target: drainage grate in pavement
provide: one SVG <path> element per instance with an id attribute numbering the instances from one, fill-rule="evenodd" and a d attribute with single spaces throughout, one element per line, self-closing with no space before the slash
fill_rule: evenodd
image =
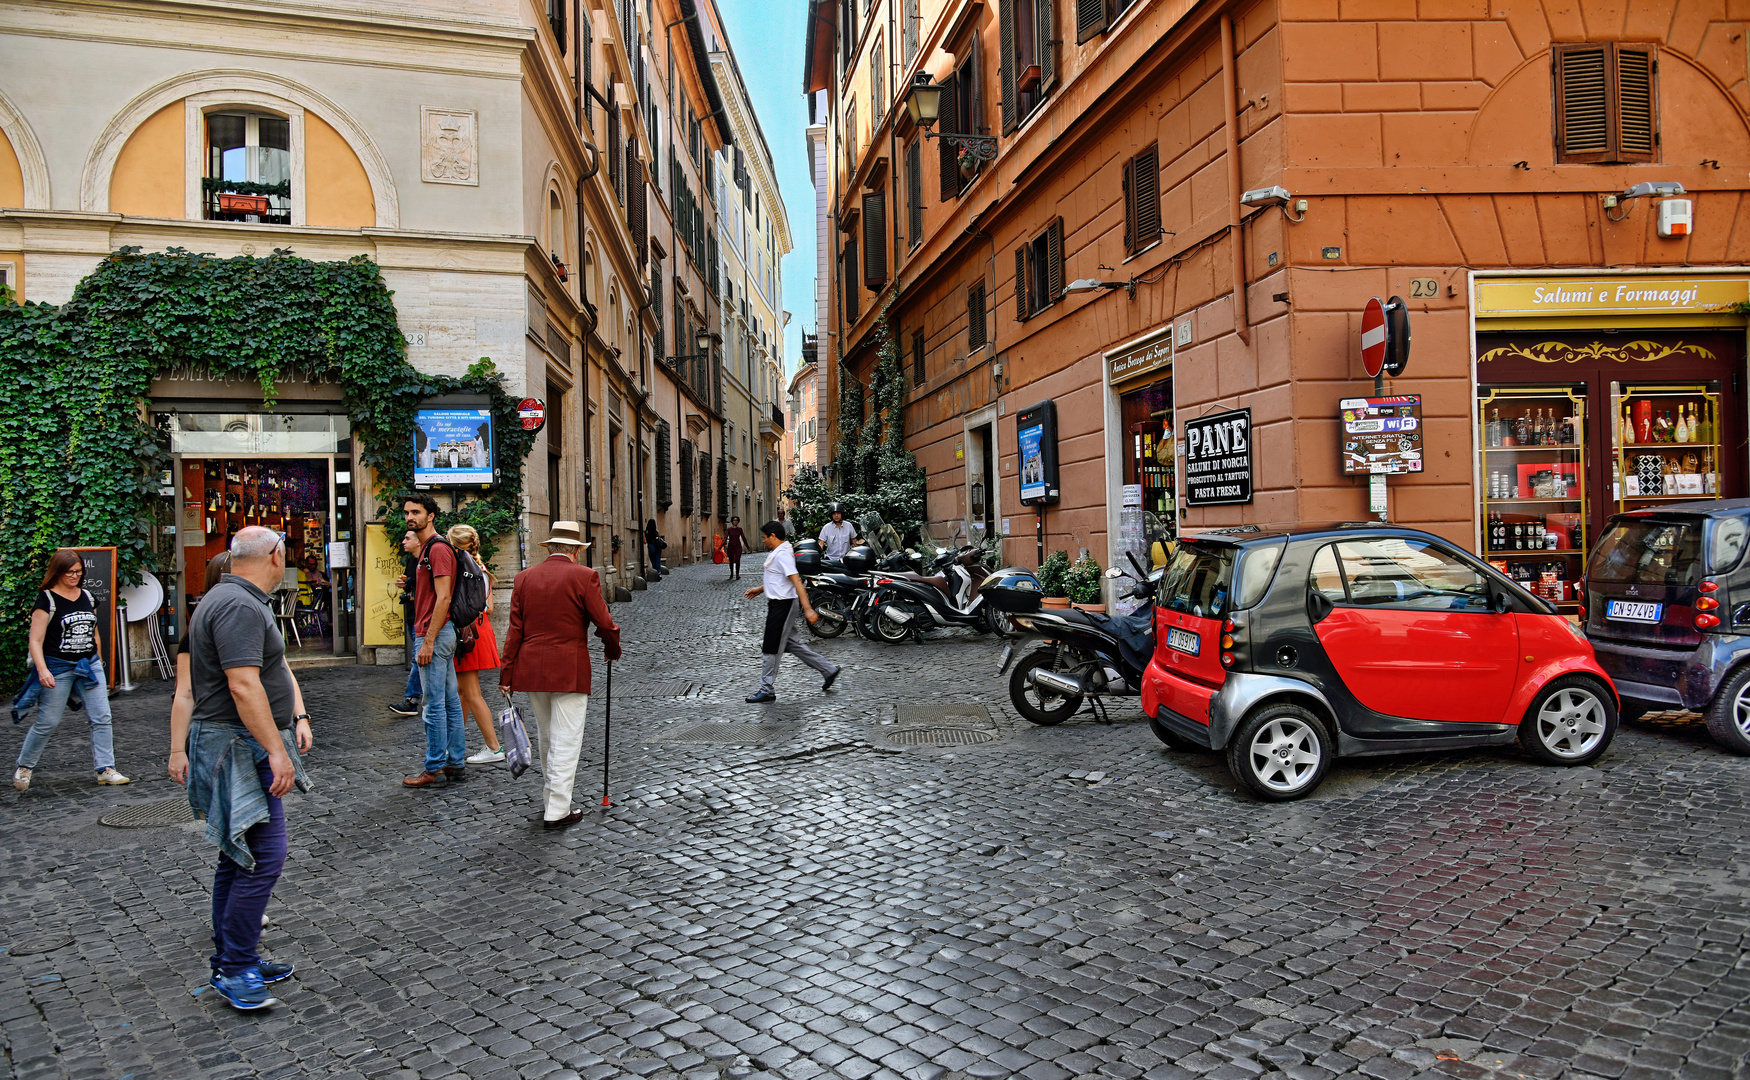
<path id="1" fill-rule="evenodd" d="M 964 704 L 943 706 L 898 706 L 897 719 L 901 725 L 954 725 L 991 726 L 992 722 L 987 708 L 981 705 Z"/>
<path id="2" fill-rule="evenodd" d="M 648 740 L 654 742 L 717 745 L 764 745 L 776 742 L 791 735 L 794 729 L 789 725 L 708 722 L 679 730 L 671 734 L 658 735 Z"/>
<path id="3" fill-rule="evenodd" d="M 133 804 L 117 808 L 101 816 L 98 823 L 107 826 L 121 828 L 138 828 L 183 825 L 194 821 L 194 815 L 185 797 L 154 802 Z"/>
<path id="4" fill-rule="evenodd" d="M 685 681 L 668 681 L 645 687 L 636 687 L 627 692 L 630 697 L 638 697 L 679 698 L 700 696 L 703 690 L 702 686 Z"/>
<path id="5" fill-rule="evenodd" d="M 907 726 L 884 732 L 887 742 L 898 745 L 915 746 L 947 746 L 968 745 L 998 740 L 1000 734 L 997 730 L 963 726 Z"/>

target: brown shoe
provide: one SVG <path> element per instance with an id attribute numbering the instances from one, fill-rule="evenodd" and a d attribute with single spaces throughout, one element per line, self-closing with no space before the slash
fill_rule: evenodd
<path id="1" fill-rule="evenodd" d="M 417 776 L 405 777 L 402 781 L 405 787 L 418 788 L 435 785 L 444 779 L 441 775 L 429 772 L 423 772 Z"/>

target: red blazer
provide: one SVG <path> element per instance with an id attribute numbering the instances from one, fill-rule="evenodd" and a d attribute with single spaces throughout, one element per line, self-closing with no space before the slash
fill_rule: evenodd
<path id="1" fill-rule="evenodd" d="M 621 656 L 620 629 L 612 619 L 602 594 L 597 571 L 556 554 L 516 575 L 513 587 L 507 636 L 502 649 L 501 681 L 518 691 L 590 693 L 591 669 L 587 635 L 590 624 L 595 623 L 607 661 Z"/>

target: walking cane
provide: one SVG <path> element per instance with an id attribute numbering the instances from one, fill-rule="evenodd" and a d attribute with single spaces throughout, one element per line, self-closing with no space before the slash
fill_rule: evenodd
<path id="1" fill-rule="evenodd" d="M 606 715 L 604 725 L 603 795 L 600 806 L 605 807 L 612 807 L 608 792 L 609 776 L 609 757 L 611 742 L 612 671 L 612 661 L 607 661 L 607 692 Z"/>

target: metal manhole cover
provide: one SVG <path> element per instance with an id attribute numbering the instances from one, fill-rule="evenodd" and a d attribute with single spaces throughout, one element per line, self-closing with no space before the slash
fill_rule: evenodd
<path id="1" fill-rule="evenodd" d="M 190 806 L 185 797 L 160 801 L 127 805 L 114 809 L 100 817 L 99 823 L 106 826 L 121 828 L 136 828 L 170 826 L 188 824 L 195 820 Z"/>
<path id="2" fill-rule="evenodd" d="M 778 741 L 792 734 L 792 726 L 740 723 L 703 723 L 671 733 L 660 735 L 650 740 L 656 742 L 717 745 L 764 745 Z"/>
<path id="3" fill-rule="evenodd" d="M 915 746 L 945 746 L 977 744 L 996 740 L 1001 737 L 999 731 L 959 726 L 939 727 L 912 726 L 899 728 L 885 733 L 886 740 L 893 744 Z"/>
<path id="4" fill-rule="evenodd" d="M 960 725 L 993 726 L 987 707 L 979 705 L 966 704 L 942 706 L 898 706 L 897 719 L 901 725 Z"/>

